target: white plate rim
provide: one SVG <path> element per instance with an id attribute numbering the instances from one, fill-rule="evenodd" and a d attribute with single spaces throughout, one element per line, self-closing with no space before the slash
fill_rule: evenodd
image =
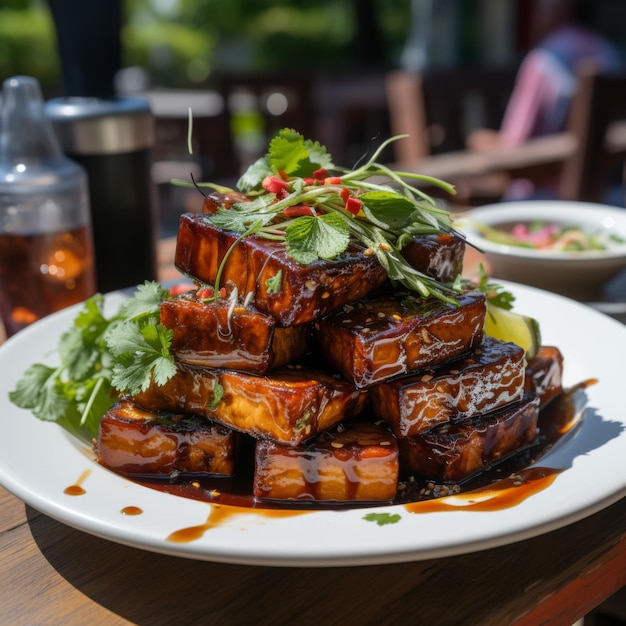
<path id="1" fill-rule="evenodd" d="M 588 388 L 589 403 L 583 425 L 576 435 L 542 459 L 539 465 L 565 469 L 550 486 L 511 508 L 488 512 L 465 511 L 409 514 L 401 506 L 317 512 L 292 517 L 270 518 L 254 513 L 238 515 L 188 543 L 172 543 L 166 537 L 179 529 L 206 524 L 212 505 L 163 493 L 138 485 L 96 464 L 87 448 L 56 425 L 40 421 L 9 403 L 6 396 L 28 364 L 46 359 L 60 333 L 69 326 L 79 306 L 54 314 L 13 337 L 0 347 L 0 365 L 5 373 L 0 382 L 0 484 L 30 506 L 71 527 L 114 542 L 159 553 L 201 560 L 254 565 L 316 567 L 397 563 L 457 555 L 509 544 L 549 532 L 584 518 L 616 502 L 626 494 L 626 417 L 620 410 L 620 369 L 602 356 L 606 344 L 616 355 L 626 353 L 626 327 L 585 305 L 530 287 L 499 281 L 516 294 L 516 309 L 541 319 L 544 343 L 561 344 L 565 359 L 565 384 L 574 384 L 585 378 L 598 377 L 598 383 Z M 402 517 L 398 523 L 381 526 L 363 520 L 363 515 L 370 511 L 397 513 Z M 63 489 L 77 481 L 84 471 L 89 474 L 83 483 L 87 494 L 79 497 L 65 496 Z M 144 513 L 135 517 L 121 514 L 125 506 L 140 506 Z M 590 342 L 581 342 L 580 329 L 595 328 Z M 121 301 L 121 294 L 107 295 L 107 306 L 114 307 Z M 597 481 L 593 493 L 580 488 L 591 480 Z"/>

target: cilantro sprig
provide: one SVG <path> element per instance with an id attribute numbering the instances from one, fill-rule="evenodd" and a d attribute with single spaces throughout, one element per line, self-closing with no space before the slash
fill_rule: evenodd
<path id="1" fill-rule="evenodd" d="M 125 301 L 116 313 L 109 317 L 104 314 L 105 297 L 100 293 L 86 300 L 70 328 L 62 334 L 57 345 L 58 365 L 32 364 L 9 394 L 9 400 L 19 407 L 30 410 L 39 419 L 56 422 L 76 435 L 84 438 L 95 434 L 102 415 L 123 393 L 134 395 L 146 389 L 153 379 L 159 384 L 166 382 L 176 371 L 174 360 L 170 353 L 171 331 L 159 323 L 160 303 L 169 296 L 169 291 L 156 282 L 148 282 L 138 287 L 133 297 Z"/>
<path id="2" fill-rule="evenodd" d="M 353 170 L 335 166 L 325 147 L 291 129 L 282 129 L 270 142 L 267 154 L 252 164 L 238 180 L 237 189 L 247 195 L 250 201 L 236 203 L 204 217 L 215 225 L 247 236 L 252 235 L 284 241 L 287 254 L 300 263 L 309 264 L 319 259 L 333 259 L 344 253 L 352 241 L 364 245 L 367 254 L 375 254 L 391 280 L 419 293 L 423 297 L 433 296 L 452 303 L 459 290 L 459 283 L 442 283 L 413 268 L 401 254 L 401 250 L 414 235 L 454 232 L 449 213 L 439 207 L 431 197 L 408 181 L 425 181 L 453 194 L 455 187 L 441 180 L 413 173 L 395 171 L 377 162 L 383 150 L 392 142 L 406 136 L 393 137 L 382 143 L 367 161 Z M 173 181 L 179 184 L 189 184 L 182 181 Z"/>
<path id="3" fill-rule="evenodd" d="M 515 297 L 513 293 L 505 289 L 503 285 L 492 282 L 481 262 L 478 269 L 478 275 L 475 284 L 477 290 L 485 294 L 488 304 L 506 310 L 512 310 L 514 305 Z"/>

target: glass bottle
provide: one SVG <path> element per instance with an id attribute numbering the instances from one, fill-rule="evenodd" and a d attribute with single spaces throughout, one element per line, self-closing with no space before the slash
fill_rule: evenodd
<path id="1" fill-rule="evenodd" d="M 65 156 L 45 112 L 40 86 L 36 79 L 28 76 L 17 76 L 4 80 L 2 92 L 0 138 L 0 315 L 5 332 L 9 337 L 31 323 L 51 313 L 84 300 L 96 292 L 95 263 L 87 181 L 83 168 Z"/>

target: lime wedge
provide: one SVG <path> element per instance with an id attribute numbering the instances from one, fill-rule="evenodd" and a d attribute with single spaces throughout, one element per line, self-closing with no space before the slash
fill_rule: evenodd
<path id="1" fill-rule="evenodd" d="M 539 323 L 536 319 L 495 306 L 488 303 L 484 331 L 487 335 L 500 340 L 517 344 L 525 350 L 527 360 L 535 356 L 541 343 L 541 336 Z"/>

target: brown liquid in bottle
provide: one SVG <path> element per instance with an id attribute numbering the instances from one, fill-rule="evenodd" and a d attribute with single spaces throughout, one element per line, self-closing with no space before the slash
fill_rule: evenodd
<path id="1" fill-rule="evenodd" d="M 69 231 L 28 235 L 0 234 L 0 312 L 7 334 L 11 335 L 44 316 L 87 299 L 96 291 L 95 277 L 93 268 L 94 260 L 90 229 L 84 226 Z"/>

